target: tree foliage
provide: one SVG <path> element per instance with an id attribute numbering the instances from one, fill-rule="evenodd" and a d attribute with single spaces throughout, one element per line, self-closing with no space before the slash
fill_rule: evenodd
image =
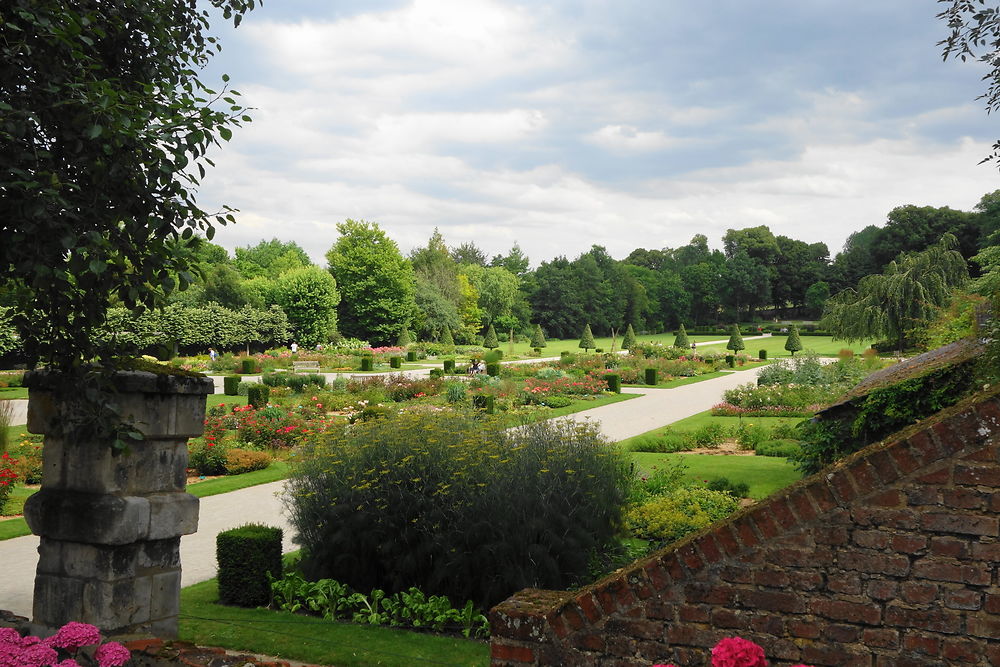
<path id="1" fill-rule="evenodd" d="M 0 23 L 0 260 L 0 274 L 12 284 L 17 303 L 15 322 L 31 360 L 45 359 L 65 369 L 94 356 L 110 361 L 123 350 L 102 348 L 92 333 L 103 323 L 109 306 L 119 303 L 132 310 L 149 309 L 161 303 L 163 295 L 193 282 L 190 240 L 198 230 L 211 239 L 216 226 L 233 220 L 230 208 L 211 215 L 198 206 L 193 193 L 205 173 L 206 151 L 231 137 L 233 127 L 249 119 L 234 90 L 212 90 L 197 77 L 216 48 L 215 39 L 208 36 L 208 14 L 195 3 L 154 0 L 140 4 L 119 0 L 79 3 L 56 0 L 12 0 L 6 3 Z M 210 0 L 237 23 L 255 0 Z"/>
<path id="2" fill-rule="evenodd" d="M 540 324 L 536 324 L 533 331 L 530 341 L 530 345 L 532 348 L 539 349 L 543 348 L 547 346 L 542 328 Z"/>
<path id="3" fill-rule="evenodd" d="M 690 348 L 690 343 L 684 324 L 681 323 L 677 332 L 673 345 L 679 348 Z"/>
<path id="4" fill-rule="evenodd" d="M 630 350 L 636 345 L 637 341 L 634 329 L 631 323 L 629 323 L 623 338 L 621 346 L 623 350 Z"/>
<path id="5" fill-rule="evenodd" d="M 745 349 L 745 343 L 740 332 L 738 324 L 734 323 L 731 328 L 731 335 L 729 340 L 725 348 L 734 352 L 738 352 Z"/>
<path id="6" fill-rule="evenodd" d="M 856 289 L 848 289 L 830 298 L 820 326 L 849 341 L 858 341 L 871 338 L 888 339 L 894 342 L 902 349 L 908 332 L 924 324 L 934 316 L 938 308 L 945 305 L 953 289 L 962 286 L 968 277 L 965 261 L 957 249 L 957 238 L 947 233 L 938 243 L 921 252 L 904 256 L 888 265 L 884 273 L 867 276 L 860 281 Z"/>
<path id="7" fill-rule="evenodd" d="M 803 350 L 803 346 L 800 337 L 798 328 L 796 325 L 792 325 L 784 344 L 784 349 L 789 352 L 794 356 L 795 352 Z"/>
<path id="8" fill-rule="evenodd" d="M 487 330 L 483 340 L 483 346 L 491 350 L 499 347 L 499 344 L 494 326 L 491 324 Z"/>
<path id="9" fill-rule="evenodd" d="M 293 336 L 300 344 L 309 347 L 330 342 L 337 330 L 337 307 L 341 299 L 335 279 L 327 272 L 314 265 L 284 273 L 276 283 L 275 295 L 277 303 L 286 314 L 294 332 Z"/>
<path id="10" fill-rule="evenodd" d="M 585 349 L 587 351 L 596 347 L 596 344 L 589 323 L 585 325 L 579 342 L 578 347 Z"/>

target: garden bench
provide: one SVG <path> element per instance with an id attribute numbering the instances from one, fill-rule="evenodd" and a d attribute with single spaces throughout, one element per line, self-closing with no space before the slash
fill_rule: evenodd
<path id="1" fill-rule="evenodd" d="M 319 361 L 293 361 L 293 372 L 318 372 L 320 369 Z"/>

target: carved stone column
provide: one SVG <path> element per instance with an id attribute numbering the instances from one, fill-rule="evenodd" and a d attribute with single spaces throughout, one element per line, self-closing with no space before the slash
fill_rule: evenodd
<path id="1" fill-rule="evenodd" d="M 203 433 L 206 395 L 214 391 L 211 378 L 173 375 L 165 368 L 165 374 L 127 370 L 114 376 L 117 391 L 108 393 L 107 400 L 126 421 L 145 434 L 145 440 L 133 444 L 127 453 L 113 454 L 111 444 L 63 434 L 60 425 L 65 410 L 52 393 L 61 376 L 44 370 L 28 373 L 24 382 L 29 388 L 28 431 L 44 435 L 42 488 L 25 504 L 25 517 L 33 533 L 41 537 L 34 591 L 33 624 L 54 629 L 70 621 L 88 622 L 111 634 L 142 633 L 176 637 L 181 571 L 179 554 L 180 536 L 197 532 L 198 499 L 186 493 L 187 439 Z"/>

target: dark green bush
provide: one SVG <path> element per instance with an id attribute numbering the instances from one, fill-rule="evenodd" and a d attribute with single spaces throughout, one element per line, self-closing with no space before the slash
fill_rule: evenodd
<path id="1" fill-rule="evenodd" d="M 396 356 L 391 356 L 390 359 L 390 367 L 394 369 L 399 369 L 402 365 L 402 357 Z M 408 352 L 406 356 L 409 356 L 416 353 Z"/>
<path id="2" fill-rule="evenodd" d="M 573 400 L 567 396 L 555 395 L 545 397 L 541 400 L 541 404 L 553 409 L 558 408 L 566 407 L 572 404 Z"/>
<path id="3" fill-rule="evenodd" d="M 495 410 L 495 397 L 491 395 L 484 395 L 480 394 L 480 395 L 473 396 L 473 406 L 478 409 L 483 410 L 488 414 L 494 414 Z"/>
<path id="4" fill-rule="evenodd" d="M 766 441 L 760 444 L 755 448 L 756 455 L 761 456 L 784 458 L 793 458 L 797 456 L 801 453 L 801 447 L 797 441 L 789 439 L 778 439 Z"/>
<path id="5" fill-rule="evenodd" d="M 319 391 L 326 387 L 326 378 L 322 374 L 316 373 L 293 373 L 282 371 L 265 373 L 262 375 L 261 382 L 270 387 L 287 387 L 296 393 L 300 393 L 309 388 L 314 388 Z"/>
<path id="6" fill-rule="evenodd" d="M 363 372 L 368 372 L 372 371 L 374 366 L 374 362 L 373 357 L 369 356 L 363 356 L 360 360 L 360 370 Z"/>
<path id="7" fill-rule="evenodd" d="M 484 358 L 484 362 L 488 364 L 495 363 L 499 362 L 503 356 L 502 350 L 497 349 L 493 349 L 485 353 Z"/>
<path id="8" fill-rule="evenodd" d="M 489 376 L 495 377 L 499 377 L 500 373 L 500 363 L 487 363 L 486 366 L 486 371 Z"/>
<path id="9" fill-rule="evenodd" d="M 258 409 L 266 407 L 269 399 L 270 391 L 269 387 L 263 384 L 254 383 L 249 385 L 247 389 L 247 396 L 248 404 Z"/>
<path id="10" fill-rule="evenodd" d="M 291 519 L 303 547 L 302 567 L 308 579 L 333 576 L 357 590 L 383 589 L 397 592 L 415 585 L 428 593 L 473 601 L 485 608 L 528 586 L 561 590 L 586 573 L 590 554 L 614 539 L 631 476 L 627 457 L 609 444 L 594 426 L 546 421 L 509 429 L 504 420 L 450 411 L 399 414 L 389 419 L 354 424 L 350 429 L 332 429 L 308 444 L 288 483 Z"/>
<path id="11" fill-rule="evenodd" d="M 253 374 L 258 372 L 258 366 L 256 360 L 252 359 L 245 359 L 247 358 L 241 360 L 241 372 L 244 374 Z"/>
<path id="12" fill-rule="evenodd" d="M 453 374 L 455 371 L 455 359 L 445 359 L 443 362 L 443 369 L 444 373 L 449 374 Z"/>
<path id="13" fill-rule="evenodd" d="M 228 447 L 222 444 L 211 443 L 200 438 L 189 441 L 188 451 L 189 455 L 188 465 L 201 476 L 210 476 L 225 475 L 227 472 L 226 468 Z"/>
<path id="14" fill-rule="evenodd" d="M 414 350 L 408 350 L 406 353 L 406 361 L 411 362 L 417 361 L 417 352 Z"/>
<path id="15" fill-rule="evenodd" d="M 604 349 L 602 348 L 595 348 L 595 353 L 596 353 L 600 354 L 604 352 Z"/>
<path id="16" fill-rule="evenodd" d="M 658 376 L 658 369 L 649 367 L 644 370 L 644 374 L 645 384 L 650 385 L 657 385 Z"/>
<path id="17" fill-rule="evenodd" d="M 441 369 L 436 368 L 432 368 L 429 372 L 429 377 L 434 378 L 442 378 L 445 372 Z"/>
<path id="18" fill-rule="evenodd" d="M 767 360 L 767 356 L 768 354 L 766 349 L 760 349 L 758 353 L 758 358 L 761 360 Z"/>
<path id="19" fill-rule="evenodd" d="M 282 529 L 256 524 L 249 524 L 218 533 L 216 540 L 216 550 L 218 565 L 218 577 L 219 599 L 221 603 L 246 607 L 263 606 L 269 604 L 271 587 L 268 575 L 280 579 L 282 572 Z"/>
<path id="20" fill-rule="evenodd" d="M 603 376 L 603 378 L 608 384 L 609 391 L 619 394 L 621 393 L 621 377 L 616 373 L 608 373 Z"/>
<path id="21" fill-rule="evenodd" d="M 730 368 L 734 368 L 735 366 L 735 356 L 730 354 L 731 355 L 726 355 L 725 359 L 726 365 Z"/>
<path id="22" fill-rule="evenodd" d="M 722 476 L 708 481 L 706 487 L 711 490 L 730 493 L 734 498 L 744 498 L 748 496 L 749 492 L 749 485 L 744 482 L 735 482 L 730 480 L 726 477 Z"/>
<path id="23" fill-rule="evenodd" d="M 238 395 L 238 386 L 242 379 L 239 375 L 231 375 L 223 377 L 224 389 L 224 394 L 228 396 L 234 396 Z"/>

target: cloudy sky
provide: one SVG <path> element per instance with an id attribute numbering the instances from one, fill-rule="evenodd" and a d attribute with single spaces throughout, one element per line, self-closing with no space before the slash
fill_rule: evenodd
<path id="1" fill-rule="evenodd" d="M 377 221 L 406 253 L 439 228 L 450 246 L 471 240 L 492 256 L 518 242 L 535 264 L 562 254 L 572 258 L 598 243 L 619 259 L 635 248 L 677 247 L 701 232 L 718 248 L 726 229 L 766 224 L 774 232 L 810 242 L 824 241 L 835 254 L 852 231 L 883 222 L 892 206 L 911 204 L 971 209 L 984 193 L 1000 188 L 996 168 L 977 164 L 1000 134 L 1000 125 L 981 108 L 982 66 L 942 60 L 937 42 L 946 35 L 935 0 L 721 0 L 705 3 L 683 0 L 267 0 L 234 31 L 218 20 L 213 24 L 225 47 L 205 76 L 211 81 L 228 72 L 254 117 L 217 156 L 198 199 L 206 209 L 224 202 L 240 209 L 238 224 L 220 230 L 215 240 L 230 249 L 274 237 L 299 243 L 319 262 L 337 237 L 336 223 L 348 218 Z"/>

